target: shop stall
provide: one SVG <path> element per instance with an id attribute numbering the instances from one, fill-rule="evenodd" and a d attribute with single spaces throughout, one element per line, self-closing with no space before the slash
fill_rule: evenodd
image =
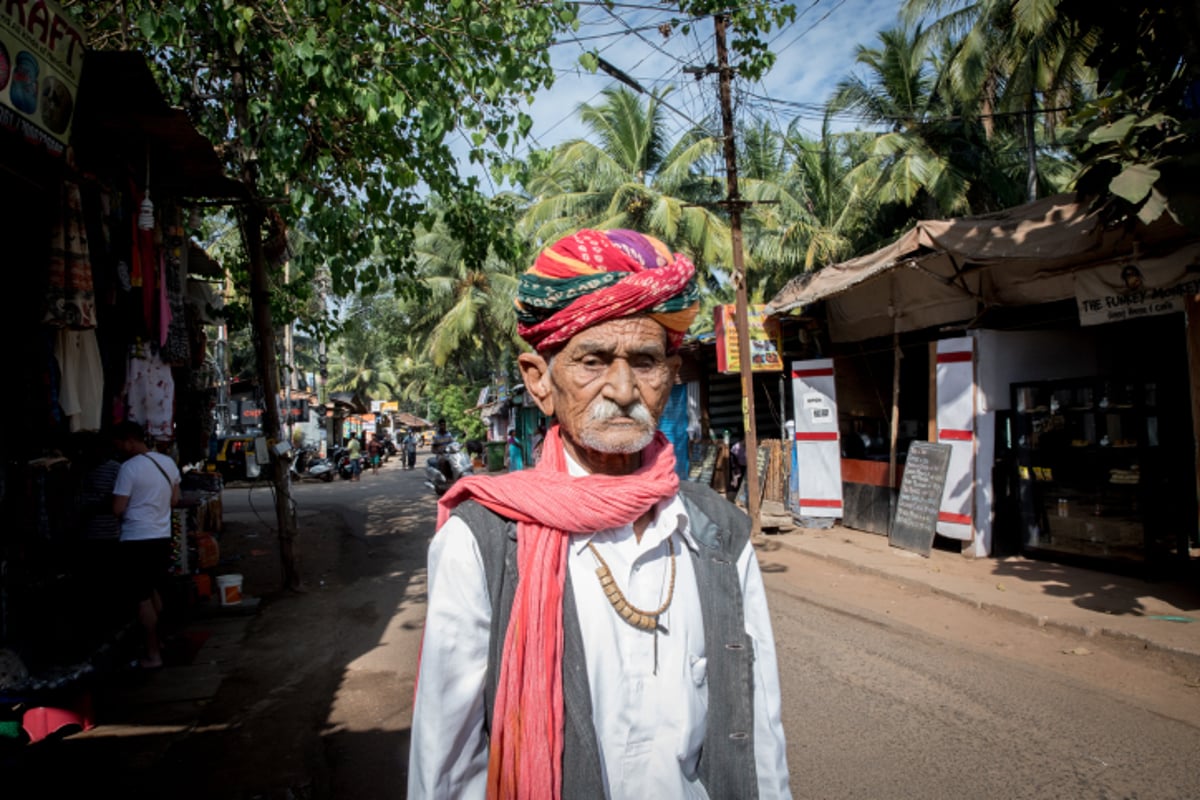
<path id="1" fill-rule="evenodd" d="M 921 222 L 886 249 L 794 279 L 767 306 L 772 314 L 801 313 L 822 323 L 833 380 L 822 401 L 837 409 L 836 457 L 807 465 L 821 474 L 821 485 L 841 485 L 845 505 L 837 514 L 844 524 L 886 534 L 909 442 L 928 440 L 950 445 L 950 464 L 937 522 L 937 535 L 975 557 L 1014 552 L 1152 575 L 1194 565 L 1197 548 L 1197 356 L 1196 296 L 1200 289 L 1200 241 L 1165 216 L 1153 224 L 1106 225 L 1102 212 L 1064 194 L 983 217 Z"/>
<path id="2" fill-rule="evenodd" d="M 105 449 L 107 427 L 121 420 L 136 420 L 148 430 L 153 446 L 184 466 L 205 461 L 213 428 L 216 374 L 206 346 L 206 325 L 211 322 L 213 294 L 189 268 L 191 247 L 183 225 L 193 203 L 235 199 L 241 190 L 224 176 L 214 151 L 180 112 L 167 106 L 142 55 L 87 51 L 82 33 L 51 2 L 44 5 L 72 32 L 51 52 L 19 41 L 0 10 L 0 42 L 19 58 L 41 60 L 40 70 L 29 68 L 22 79 L 41 89 L 29 97 L 18 96 L 15 85 L 0 90 L 0 234 L 9 280 L 0 297 L 0 331 L 8 345 L 8 420 L 0 429 L 0 663 L 0 715 L 9 722 L 17 712 L 26 723 L 24 735 L 35 739 L 61 724 L 89 725 L 88 681 L 123 665 L 122 633 L 132 620 L 113 577 L 119 527 L 110 512 L 114 462 Z M 220 483 L 192 475 L 184 480 L 184 499 L 174 516 L 174 555 L 163 571 L 178 575 L 181 596 L 187 595 L 207 536 L 220 532 Z"/>

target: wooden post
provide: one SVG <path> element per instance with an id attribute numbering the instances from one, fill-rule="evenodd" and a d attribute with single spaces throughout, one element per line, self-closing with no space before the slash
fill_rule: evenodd
<path id="1" fill-rule="evenodd" d="M 754 467 L 757 463 L 757 437 L 748 313 L 747 282 L 743 257 L 741 216 L 741 203 L 739 194 L 731 94 L 731 75 L 726 44 L 726 27 L 729 19 L 721 13 L 714 17 L 716 48 L 718 60 L 720 99 L 724 139 L 724 152 L 727 174 L 727 202 L 729 211 L 733 266 L 733 279 L 736 290 L 736 324 L 739 342 L 739 358 L 743 398 L 742 405 L 745 437 L 744 444 L 747 461 L 747 469 L 744 478 L 747 489 L 747 511 L 752 524 L 752 535 L 757 536 L 762 529 L 759 514 L 760 496 L 759 475 Z"/>
<path id="2" fill-rule="evenodd" d="M 928 344 L 929 352 L 928 364 L 929 378 L 928 415 L 928 441 L 933 442 L 938 442 L 937 409 L 937 342 L 933 341 Z"/>
<path id="3" fill-rule="evenodd" d="M 1193 457 L 1196 481 L 1197 507 L 1200 513 L 1200 295 L 1188 295 L 1185 299 L 1185 308 L 1189 382 L 1193 435 Z M 1185 535 L 1181 535 L 1181 556 L 1186 558 L 1188 554 Z M 1200 526 L 1200 517 L 1196 522 Z"/>
<path id="4" fill-rule="evenodd" d="M 902 356 L 899 341 L 899 332 L 893 332 L 893 350 L 894 354 L 893 365 L 892 403 L 891 411 L 889 467 L 889 488 L 897 488 L 896 474 L 897 470 L 899 418 L 900 374 Z"/>

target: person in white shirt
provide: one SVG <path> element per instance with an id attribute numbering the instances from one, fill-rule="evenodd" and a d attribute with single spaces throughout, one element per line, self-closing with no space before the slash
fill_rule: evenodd
<path id="1" fill-rule="evenodd" d="M 143 428 L 135 422 L 125 421 L 115 426 L 112 433 L 115 449 L 125 457 L 113 488 L 112 511 L 121 520 L 120 553 L 125 587 L 136 602 L 138 619 L 144 635 L 145 656 L 139 661 L 141 668 L 154 669 L 163 665 L 157 622 L 163 606 L 158 588 L 168 571 L 171 549 L 171 509 L 179 502 L 180 474 L 173 460 L 165 455 L 151 451 L 145 442 Z"/>
<path id="2" fill-rule="evenodd" d="M 697 309 L 694 268 L 685 257 L 634 231 L 583 231 L 551 245 L 521 279 L 518 300 L 519 333 L 537 350 L 518 357 L 525 386 L 543 413 L 559 422 L 546 433 L 542 458 L 532 470 L 460 479 L 439 504 L 439 528 L 429 551 L 428 607 L 413 717 L 408 789 L 409 798 L 558 797 L 657 798 L 790 798 L 774 640 L 759 566 L 749 540 L 749 519 L 706 487 L 679 483 L 672 448 L 656 427 L 679 368 L 677 348 Z"/>

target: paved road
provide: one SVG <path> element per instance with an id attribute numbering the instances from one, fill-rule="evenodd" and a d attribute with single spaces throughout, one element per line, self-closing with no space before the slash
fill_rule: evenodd
<path id="1" fill-rule="evenodd" d="M 1163 673 L 1153 664 L 1064 637 L 986 615 L 944 598 L 912 595 L 877 577 L 845 574 L 824 564 L 782 553 L 760 555 L 763 566 L 776 568 L 767 579 L 779 650 L 793 791 L 798 798 L 841 798 L 1194 798 L 1200 796 L 1200 775 L 1193 760 L 1200 744 L 1200 692 L 1178 676 Z"/>
<path id="2" fill-rule="evenodd" d="M 1151 660 L 1003 620 L 943 598 L 914 594 L 880 577 L 847 572 L 769 541 L 759 555 L 767 580 L 780 653 L 785 719 L 795 795 L 810 798 L 1200 798 L 1200 772 L 1192 761 L 1200 751 L 1200 694 L 1195 678 L 1170 673 Z M 403 783 L 413 679 L 424 602 L 423 556 L 433 522 L 434 499 L 421 485 L 421 471 L 405 472 L 394 462 L 357 483 L 305 484 L 295 488 L 299 513 L 337 512 L 347 519 L 348 533 L 331 552 L 310 541 L 309 579 L 329 603 L 278 603 L 264 610 L 264 631 L 285 623 L 305 629 L 327 654 L 305 678 L 298 675 L 280 709 L 310 700 L 311 714 L 279 722 L 277 749 L 297 752 L 291 784 L 324 787 L 335 797 L 395 797 Z M 279 747 L 291 728 L 307 728 L 311 741 Z M 269 493 L 250 493 L 260 513 L 270 514 Z M 233 491 L 225 503 L 232 514 L 249 512 Z M 290 657 L 283 643 L 277 659 Z"/>

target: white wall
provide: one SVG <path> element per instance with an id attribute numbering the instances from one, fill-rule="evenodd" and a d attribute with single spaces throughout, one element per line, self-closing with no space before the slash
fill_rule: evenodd
<path id="1" fill-rule="evenodd" d="M 1096 374 L 1098 363 L 1095 338 L 1085 331 L 1003 331 L 979 330 L 972 333 L 976 341 L 976 378 L 977 394 L 975 487 L 974 540 L 964 546 L 964 554 L 982 558 L 990 554 L 992 541 L 993 505 L 993 469 L 995 449 L 995 412 L 1011 409 L 1011 383 L 1083 377 Z"/>

